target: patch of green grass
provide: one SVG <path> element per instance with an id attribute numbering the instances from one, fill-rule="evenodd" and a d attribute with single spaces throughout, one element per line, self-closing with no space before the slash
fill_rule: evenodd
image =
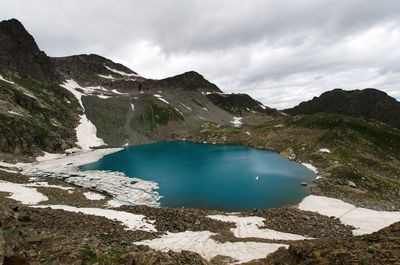
<path id="1" fill-rule="evenodd" d="M 139 119 L 140 123 L 144 125 L 148 128 L 150 133 L 155 131 L 158 125 L 166 125 L 171 121 L 177 121 L 182 120 L 185 118 L 181 114 L 171 107 L 161 107 L 155 104 L 151 104 L 146 106 L 144 112 L 140 115 Z"/>
<path id="2" fill-rule="evenodd" d="M 104 263 L 109 264 L 113 264 L 118 260 L 122 253 L 119 251 L 115 251 L 111 250 L 104 252 L 102 253 L 104 254 L 99 255 L 89 246 L 88 245 L 84 245 L 81 249 L 81 253 L 85 256 L 85 260 L 81 263 L 82 265 L 93 264 L 101 263 L 104 264 Z"/>

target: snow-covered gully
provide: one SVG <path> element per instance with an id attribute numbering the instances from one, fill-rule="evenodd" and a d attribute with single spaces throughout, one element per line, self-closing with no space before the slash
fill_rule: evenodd
<path id="1" fill-rule="evenodd" d="M 76 129 L 77 143 L 82 149 L 87 150 L 91 147 L 103 146 L 105 143 L 102 139 L 97 137 L 97 130 L 95 126 L 87 117 L 84 112 L 80 117 L 80 122 Z M 89 94 L 96 90 L 103 90 L 99 87 L 91 87 L 85 88 L 81 87 L 78 83 L 71 79 L 64 82 L 61 86 L 71 92 L 77 99 L 83 110 L 85 110 L 84 106 L 82 102 L 82 96 Z M 79 91 L 85 91 L 83 93 Z"/>

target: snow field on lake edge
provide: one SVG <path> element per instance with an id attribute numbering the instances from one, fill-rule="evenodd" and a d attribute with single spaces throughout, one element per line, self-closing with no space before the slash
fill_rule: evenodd
<path id="1" fill-rule="evenodd" d="M 23 174 L 34 177 L 44 175 L 61 179 L 66 182 L 97 191 L 106 193 L 113 197 L 113 201 L 108 204 L 111 207 L 117 207 L 121 205 L 138 205 L 159 206 L 159 201 L 161 197 L 158 193 L 158 183 L 152 181 L 148 181 L 137 178 L 130 178 L 121 172 L 99 171 L 101 170 L 80 171 L 79 166 L 91 163 L 97 161 L 105 155 L 120 151 L 122 148 L 106 148 L 108 149 L 82 150 L 68 155 L 62 154 L 57 155 L 47 154 L 43 157 L 38 158 L 38 162 L 30 164 L 20 164 Z"/>

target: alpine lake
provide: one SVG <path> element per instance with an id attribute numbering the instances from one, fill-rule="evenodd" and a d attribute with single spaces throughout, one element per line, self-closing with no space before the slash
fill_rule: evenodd
<path id="1" fill-rule="evenodd" d="M 217 145 L 178 141 L 173 141 L 129 147 L 115 153 L 105 156 L 96 162 L 81 166 L 80 170 L 106 170 L 122 172 L 129 176 L 159 183 L 159 193 L 162 197 L 160 203 L 162 207 L 184 207 L 230 211 L 245 211 L 255 209 L 267 209 L 297 203 L 310 193 L 308 188 L 301 185 L 302 182 L 312 182 L 316 176 L 311 170 L 274 152 L 235 145 Z"/>

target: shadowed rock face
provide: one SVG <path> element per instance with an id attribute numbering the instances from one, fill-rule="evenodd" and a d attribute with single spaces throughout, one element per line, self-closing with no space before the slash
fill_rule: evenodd
<path id="1" fill-rule="evenodd" d="M 370 88 L 362 90 L 345 91 L 341 89 L 337 89 L 323 93 L 320 97 L 315 97 L 309 101 L 300 103 L 299 105 L 293 108 L 285 110 L 286 113 L 295 115 L 302 114 L 313 114 L 321 112 L 339 114 L 376 120 L 386 123 L 394 127 L 400 128 L 400 102 L 389 96 L 384 92 L 375 89 Z"/>
<path id="2" fill-rule="evenodd" d="M 31 80 L 45 84 L 53 84 L 58 83 L 59 79 L 48 56 L 42 51 L 38 47 L 33 38 L 25 29 L 21 23 L 18 20 L 13 19 L 0 22 L 0 73 L 8 76 L 12 76 Z"/>

